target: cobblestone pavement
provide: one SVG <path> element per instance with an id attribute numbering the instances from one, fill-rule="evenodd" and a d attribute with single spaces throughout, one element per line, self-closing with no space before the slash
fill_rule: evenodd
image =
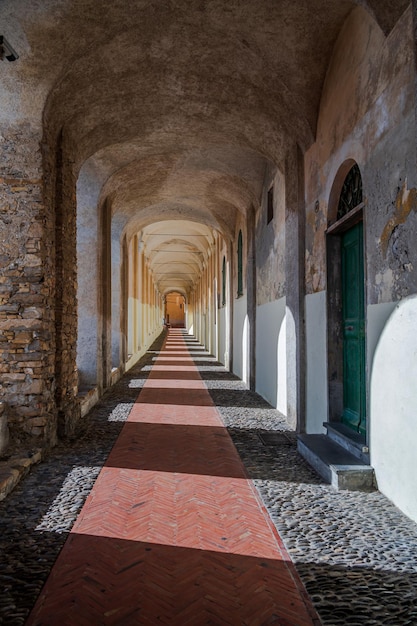
<path id="1" fill-rule="evenodd" d="M 344 626 L 388 625 L 393 626 L 417 626 L 417 525 L 400 513 L 381 493 L 337 492 L 322 482 L 297 453 L 295 433 L 289 431 L 284 417 L 256 394 L 246 390 L 242 382 L 228 372 L 190 339 L 190 349 L 231 436 L 270 514 L 325 625 Z M 11 626 L 23 624 L 87 495 L 91 488 L 151 368 L 152 360 L 162 341 L 162 336 L 143 359 L 107 393 L 89 415 L 87 431 L 74 442 L 59 445 L 45 462 L 36 467 L 0 506 L 0 624 Z"/>

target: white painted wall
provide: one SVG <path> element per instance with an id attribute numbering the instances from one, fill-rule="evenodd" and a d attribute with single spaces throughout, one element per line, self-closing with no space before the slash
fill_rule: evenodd
<path id="1" fill-rule="evenodd" d="M 223 306 L 222 308 L 218 310 L 218 358 L 219 362 L 225 365 L 227 356 L 226 353 L 226 307 Z"/>
<path id="2" fill-rule="evenodd" d="M 388 303 L 384 303 L 367 306 L 366 346 L 367 356 L 367 370 L 368 374 L 367 379 L 369 390 L 369 379 L 371 375 L 373 362 L 375 351 L 384 328 L 390 316 L 396 308 L 397 303 L 389 302 Z"/>
<path id="3" fill-rule="evenodd" d="M 247 301 L 246 294 L 234 300 L 233 315 L 233 373 L 234 373 L 245 382 L 247 382 L 248 366 L 247 360 L 248 354 L 247 345 L 248 347 L 248 334 L 247 311 Z"/>
<path id="4" fill-rule="evenodd" d="M 306 433 L 324 433 L 323 422 L 328 421 L 328 394 L 327 371 L 327 359 L 326 348 L 327 344 L 326 331 L 326 290 L 311 294 L 305 296 L 306 363 Z"/>
<path id="5" fill-rule="evenodd" d="M 136 364 L 139 360 L 147 351 L 150 347 L 152 343 L 156 340 L 161 333 L 163 329 L 162 322 L 161 325 L 154 330 L 152 334 L 150 334 L 146 342 L 146 344 L 142 345 L 138 351 L 130 357 L 126 364 L 126 371 L 127 371 Z"/>
<path id="6" fill-rule="evenodd" d="M 286 383 L 287 379 L 286 364 L 286 301 L 284 297 L 275 301 L 267 303 L 257 307 L 256 318 L 256 391 L 273 406 L 286 415 L 287 407 Z"/>
<path id="7" fill-rule="evenodd" d="M 389 498 L 412 519 L 417 521 L 417 463 L 416 459 L 417 439 L 417 296 L 411 296 L 396 305 L 383 330 L 375 349 L 370 380 L 370 444 L 371 462 L 375 470 L 379 490 Z M 382 316 L 387 309 L 381 309 Z"/>
<path id="8" fill-rule="evenodd" d="M 217 323 L 216 312 L 214 309 L 211 318 L 211 324 L 210 339 L 211 337 L 210 346 L 210 354 L 211 354 L 217 358 L 218 358 L 217 351 Z"/>
<path id="9" fill-rule="evenodd" d="M 135 343 L 135 326 L 138 315 L 137 316 L 138 306 L 138 301 L 134 296 L 129 296 L 128 299 L 128 354 L 132 355 L 136 350 L 138 346 Z"/>

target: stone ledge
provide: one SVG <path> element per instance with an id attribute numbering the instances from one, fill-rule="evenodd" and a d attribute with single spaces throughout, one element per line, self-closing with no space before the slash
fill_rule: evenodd
<path id="1" fill-rule="evenodd" d="M 8 459 L 5 461 L 0 462 L 0 501 L 5 499 L 8 494 L 13 490 L 20 481 L 28 472 L 31 466 L 38 463 L 42 460 L 42 449 L 37 449 L 33 451 L 29 451 L 25 454 L 21 453 Z"/>
<path id="2" fill-rule="evenodd" d="M 366 465 L 360 460 L 343 447 L 339 445 L 326 435 L 318 434 L 300 434 L 297 438 L 297 448 L 302 457 L 308 462 L 325 481 L 329 483 L 337 490 L 347 490 L 370 491 L 375 489 L 374 478 L 374 470 L 370 465 Z"/>
<path id="3" fill-rule="evenodd" d="M 99 392 L 98 387 L 94 387 L 84 390 L 80 390 L 78 394 L 78 400 L 80 405 L 81 417 L 82 419 L 95 405 L 99 399 Z"/>

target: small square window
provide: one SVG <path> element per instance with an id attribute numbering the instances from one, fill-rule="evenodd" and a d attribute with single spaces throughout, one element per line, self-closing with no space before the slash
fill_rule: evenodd
<path id="1" fill-rule="evenodd" d="M 274 188 L 272 185 L 268 191 L 267 198 L 267 224 L 269 224 L 272 220 L 274 216 Z"/>

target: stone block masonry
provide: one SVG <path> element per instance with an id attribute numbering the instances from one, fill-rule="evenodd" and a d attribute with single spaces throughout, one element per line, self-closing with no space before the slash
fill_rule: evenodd
<path id="1" fill-rule="evenodd" d="M 36 135 L 26 128 L 10 130 L 8 136 L 0 131 L 2 157 L 0 175 L 0 399 L 6 404 L 7 426 L 12 444 L 24 444 L 33 439 L 44 445 L 54 443 L 54 394 L 54 370 L 55 366 L 53 326 L 54 316 L 53 304 L 54 286 L 54 275 L 51 269 L 53 242 L 52 231 L 53 221 L 45 209 L 43 180 L 40 174 L 40 150 Z"/>

